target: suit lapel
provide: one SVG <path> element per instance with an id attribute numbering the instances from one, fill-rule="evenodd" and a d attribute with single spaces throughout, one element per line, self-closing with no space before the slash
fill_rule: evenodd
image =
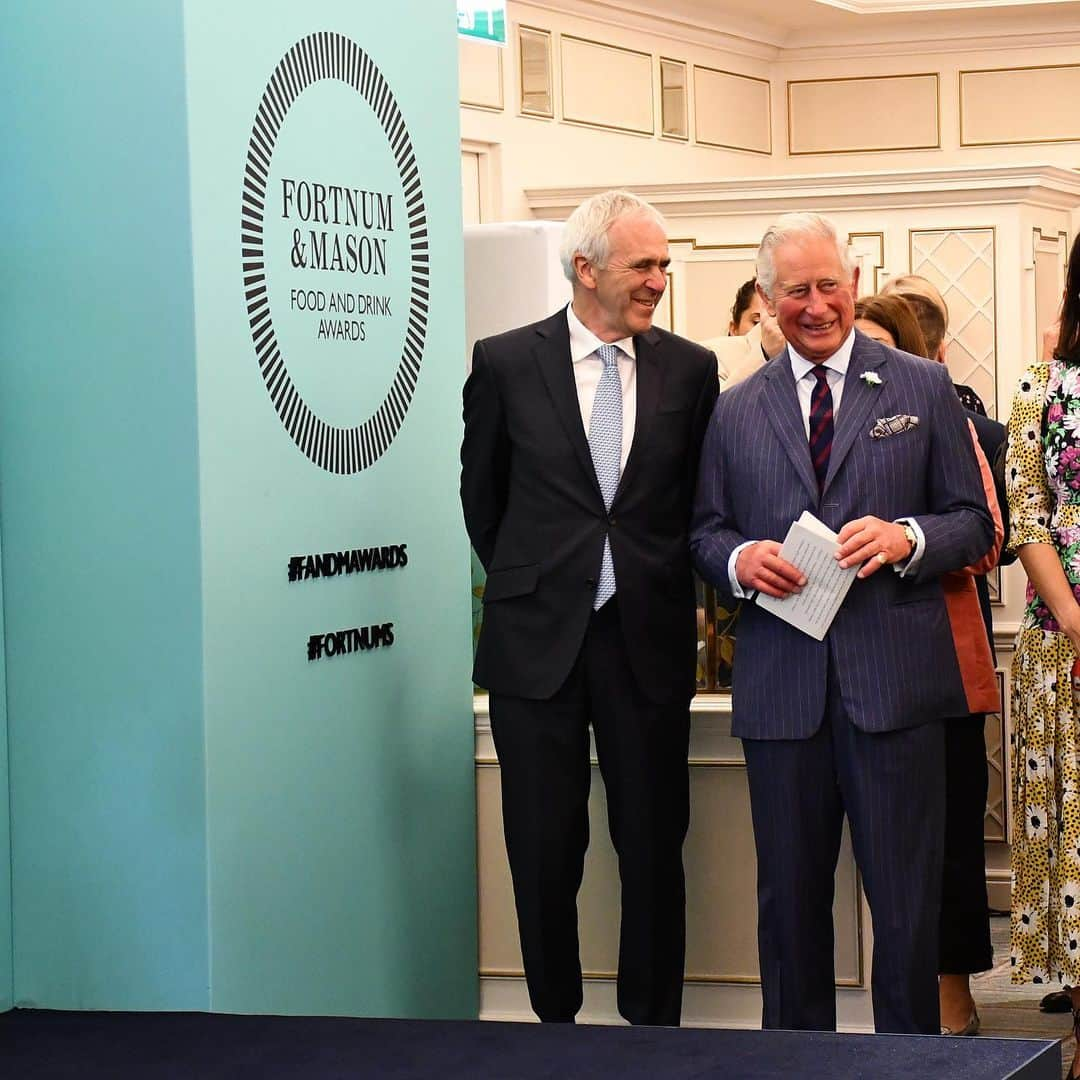
<path id="1" fill-rule="evenodd" d="M 570 442 L 591 485 L 602 499 L 584 429 L 570 352 L 569 328 L 565 308 L 537 326 L 537 332 L 541 339 L 535 348 L 535 357 L 552 402 L 556 414 Z"/>
<path id="2" fill-rule="evenodd" d="M 819 498 L 818 485 L 809 451 L 809 443 L 796 390 L 789 354 L 786 349 L 783 354 L 773 360 L 762 369 L 763 379 L 761 398 L 763 410 L 798 474 L 816 504 Z"/>
<path id="3" fill-rule="evenodd" d="M 862 377 L 865 372 L 875 370 L 885 364 L 887 355 L 884 349 L 857 331 L 851 357 L 844 383 L 841 404 L 836 416 L 833 443 L 823 494 L 829 487 L 867 421 L 868 417 L 880 395 L 884 379 L 873 386 Z"/>
<path id="4" fill-rule="evenodd" d="M 640 468 L 640 462 L 647 453 L 647 443 L 659 404 L 665 373 L 660 351 L 661 337 L 653 329 L 644 334 L 635 336 L 634 341 L 636 373 L 636 398 L 634 435 L 626 465 L 623 471 L 616 494 L 616 499 Z"/>

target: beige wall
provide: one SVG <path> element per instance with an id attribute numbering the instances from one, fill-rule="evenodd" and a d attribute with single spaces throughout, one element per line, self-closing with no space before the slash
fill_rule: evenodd
<path id="1" fill-rule="evenodd" d="M 1010 46 L 985 32 L 977 12 L 969 16 L 971 35 L 906 45 L 884 42 L 872 48 L 781 49 L 744 40 L 721 47 L 683 39 L 665 23 L 649 31 L 525 3 L 509 3 L 510 42 L 506 48 L 462 42 L 462 99 L 473 104 L 461 108 L 462 138 L 502 149 L 503 167 L 486 220 L 512 220 L 530 216 L 526 188 L 657 184 L 793 174 L 992 165 L 1035 162 L 1071 168 L 1080 162 L 1080 120 L 1074 105 L 1080 82 L 1080 44 L 1047 41 Z M 521 115 L 521 79 L 517 33 L 519 25 L 549 32 L 553 97 L 551 118 Z M 660 58 L 686 64 L 688 138 L 680 139 L 661 134 Z M 926 36 L 892 29 L 895 42 Z"/>
<path id="2" fill-rule="evenodd" d="M 531 216 L 523 193 L 526 188 L 603 183 L 629 186 L 697 177 L 711 179 L 730 174 L 755 175 L 764 169 L 769 155 L 748 151 L 719 149 L 661 135 L 660 56 L 686 62 L 690 87 L 689 124 L 693 136 L 694 65 L 769 81 L 769 67 L 763 59 L 722 52 L 712 48 L 522 3 L 509 3 L 510 42 L 504 50 L 478 43 L 462 43 L 463 88 L 468 87 L 468 100 L 504 103 L 502 108 L 461 108 L 462 138 L 503 149 L 502 178 L 489 220 L 514 220 Z M 521 115 L 521 79 L 517 30 L 520 25 L 550 31 L 554 98 L 553 119 Z M 736 140 L 768 144 L 771 134 L 763 119 L 748 131 L 739 131 L 740 120 L 709 117 L 708 139 L 734 134 Z M 752 106 L 758 83 L 749 83 L 741 99 Z M 493 55 L 502 52 L 501 70 Z"/>

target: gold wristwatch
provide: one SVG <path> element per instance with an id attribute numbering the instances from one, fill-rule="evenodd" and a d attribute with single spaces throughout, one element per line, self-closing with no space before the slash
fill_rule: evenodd
<path id="1" fill-rule="evenodd" d="M 910 545 L 910 549 L 906 557 L 908 560 L 912 557 L 916 551 L 918 539 L 916 532 L 910 524 L 902 522 L 901 526 L 903 530 L 904 534 Z"/>

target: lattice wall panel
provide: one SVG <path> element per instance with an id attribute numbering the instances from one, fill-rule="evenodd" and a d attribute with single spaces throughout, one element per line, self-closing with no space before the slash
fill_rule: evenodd
<path id="1" fill-rule="evenodd" d="M 988 714 L 985 719 L 985 740 L 989 779 L 984 821 L 984 841 L 1008 842 L 1008 790 L 1007 747 L 1005 723 L 1004 695 L 1007 690 L 1004 673 L 1000 670 L 996 673 L 1002 696 L 1003 709 L 1000 713 Z"/>
<path id="2" fill-rule="evenodd" d="M 996 415 L 996 381 L 995 233 L 993 228 L 961 228 L 948 230 L 910 231 L 910 272 L 926 277 L 936 285 L 944 297 L 949 308 L 948 363 L 954 381 L 971 386 L 984 402 L 990 415 Z"/>

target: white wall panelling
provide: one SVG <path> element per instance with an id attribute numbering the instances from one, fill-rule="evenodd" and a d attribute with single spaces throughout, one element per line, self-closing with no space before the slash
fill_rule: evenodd
<path id="1" fill-rule="evenodd" d="M 1080 118 L 1077 114 L 1076 103 L 1080 98 L 1080 65 L 1057 64 L 992 70 L 969 70 L 960 72 L 960 145 L 973 146 L 1067 142 L 1080 140 Z"/>
<path id="2" fill-rule="evenodd" d="M 948 344 L 948 366 L 955 382 L 971 386 L 984 402 L 990 415 L 996 416 L 996 353 L 995 228 L 976 228 L 939 230 L 910 229 L 910 271 L 931 281 L 937 286 L 949 309 Z"/>

